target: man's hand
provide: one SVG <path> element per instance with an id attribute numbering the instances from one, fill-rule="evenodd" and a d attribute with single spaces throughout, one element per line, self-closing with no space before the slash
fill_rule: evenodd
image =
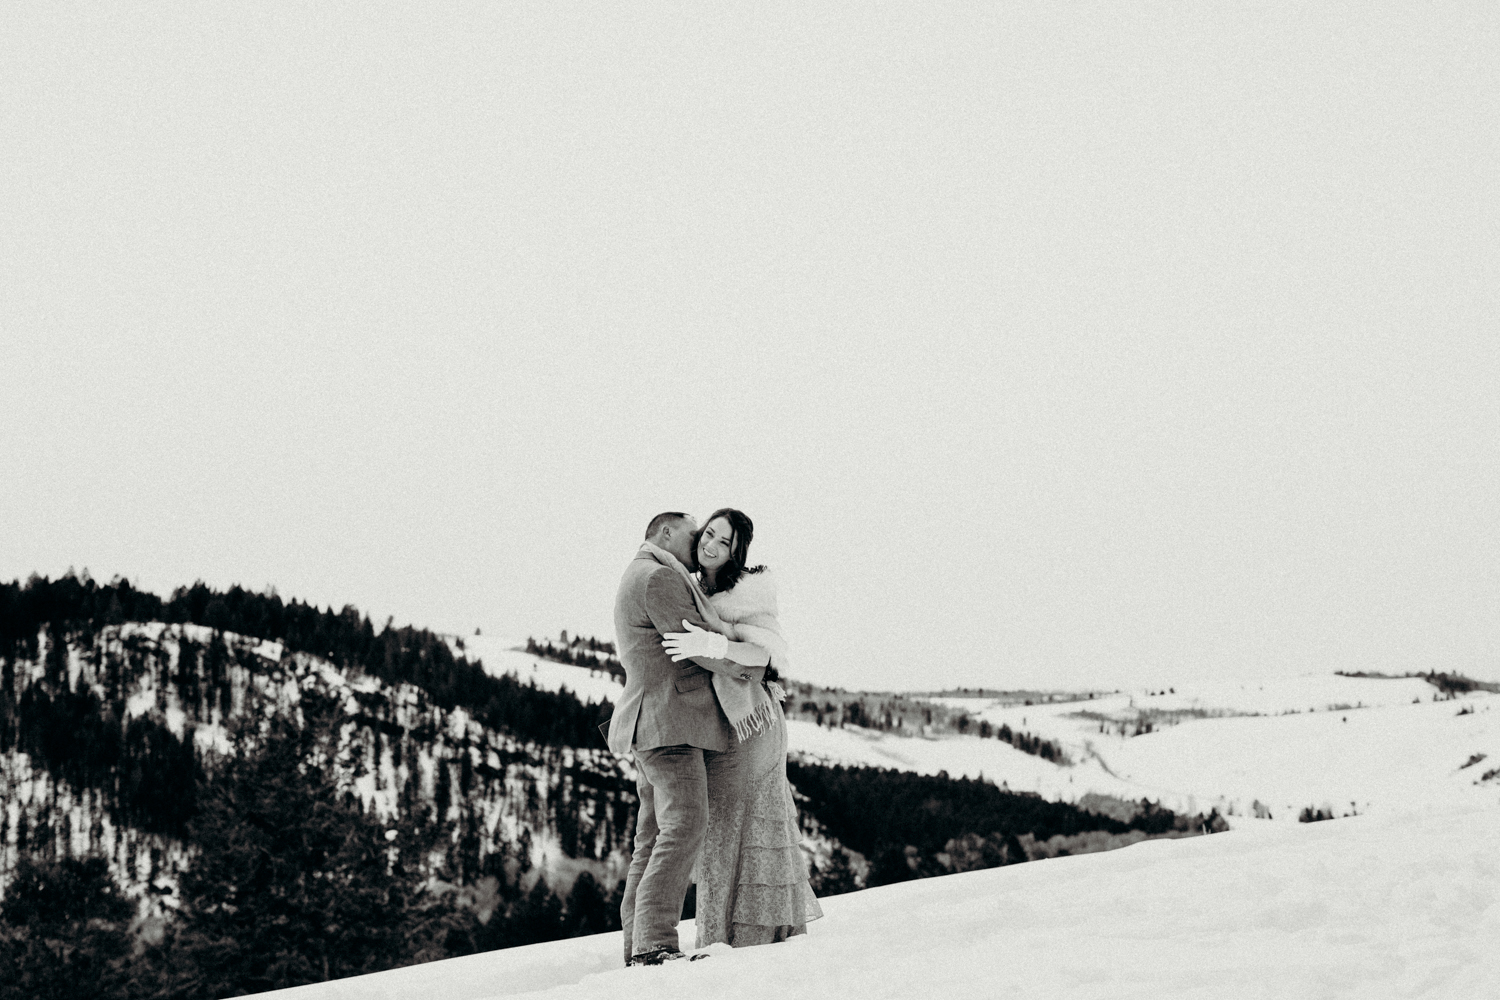
<path id="1" fill-rule="evenodd" d="M 684 618 L 683 625 L 688 631 L 680 633 L 675 632 L 664 634 L 662 643 L 674 662 L 690 658 L 701 657 L 716 659 L 725 659 L 728 646 L 728 639 L 719 633 L 704 630 L 693 625 Z"/>

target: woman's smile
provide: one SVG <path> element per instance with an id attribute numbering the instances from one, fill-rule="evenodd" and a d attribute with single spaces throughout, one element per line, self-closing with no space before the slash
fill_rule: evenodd
<path id="1" fill-rule="evenodd" d="M 715 568 L 729 559 L 733 536 L 732 528 L 723 517 L 716 519 L 705 527 L 699 539 L 697 555 L 700 566 Z"/>

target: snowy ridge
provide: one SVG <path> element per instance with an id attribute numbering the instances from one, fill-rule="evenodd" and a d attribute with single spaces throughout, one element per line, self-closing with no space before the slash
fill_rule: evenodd
<path id="1" fill-rule="evenodd" d="M 709 961 L 623 969 L 618 933 L 517 948 L 266 994 L 287 1000 L 405 1000 L 429 995 L 455 1000 L 534 994 L 555 998 L 631 1000 L 869 997 L 1023 997 L 1027 1000 L 1117 1000 L 1121 998 L 1459 998 L 1500 997 L 1500 802 L 1399 813 L 1312 824 L 1266 824 L 1207 837 L 1147 842 L 1118 850 L 904 883 L 826 899 L 823 918 L 790 943 L 740 950 L 713 945 Z M 684 947 L 692 944 L 692 922 L 678 928 Z"/>

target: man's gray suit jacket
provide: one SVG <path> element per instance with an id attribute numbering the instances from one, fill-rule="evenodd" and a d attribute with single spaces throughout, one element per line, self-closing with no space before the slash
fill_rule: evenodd
<path id="1" fill-rule="evenodd" d="M 684 632 L 683 621 L 709 629 L 696 607 L 687 581 L 675 568 L 664 564 L 644 549 L 629 565 L 618 589 L 614 612 L 617 647 L 627 680 L 609 725 L 608 746 L 616 755 L 664 746 L 688 745 L 714 751 L 726 750 L 733 735 L 711 683 L 711 673 L 698 662 L 739 675 L 744 668 L 725 660 L 673 661 L 661 644 L 664 632 Z"/>

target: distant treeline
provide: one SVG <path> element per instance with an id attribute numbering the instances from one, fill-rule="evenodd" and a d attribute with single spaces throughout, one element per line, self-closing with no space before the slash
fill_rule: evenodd
<path id="1" fill-rule="evenodd" d="M 902 731 L 935 724 L 934 705 L 928 703 L 914 704 L 900 694 L 883 700 L 867 694 L 847 696 L 837 704 L 825 697 L 823 702 L 805 698 L 799 703 L 789 703 L 789 713 L 831 728 L 850 725 L 883 731 Z M 963 736 L 973 731 L 980 738 L 997 738 L 1024 752 L 1061 765 L 1069 761 L 1060 744 L 1029 733 L 1014 731 L 1005 723 L 997 727 L 987 720 L 976 721 L 966 712 L 954 713 L 938 708 L 937 721 Z"/>
<path id="2" fill-rule="evenodd" d="M 1008 724 L 1002 723 L 997 729 L 987 720 L 981 720 L 978 727 L 978 735 L 982 738 L 994 737 L 1024 752 L 1058 764 L 1065 764 L 1069 762 L 1061 746 L 1054 742 L 1029 733 L 1011 730 Z M 967 715 L 960 720 L 960 732 L 966 732 L 969 727 Z"/>
<path id="3" fill-rule="evenodd" d="M 1421 677 L 1440 691 L 1450 697 L 1479 690 L 1500 694 L 1500 683 L 1479 681 L 1459 673 L 1429 672 Z"/>
<path id="4" fill-rule="evenodd" d="M 602 670 L 623 681 L 625 674 L 622 663 L 615 655 L 614 644 L 593 638 L 575 637 L 570 641 L 565 630 L 560 637 L 561 646 L 556 646 L 549 640 L 538 641 L 528 636 L 526 647 L 526 653 L 551 661 L 598 670 Z"/>
<path id="5" fill-rule="evenodd" d="M 915 731 L 924 726 L 947 725 L 949 712 L 933 703 L 916 701 L 903 694 L 886 695 L 815 687 L 803 681 L 792 684 L 792 689 L 798 696 L 786 704 L 789 715 L 832 728 L 849 725 L 883 731 Z"/>
<path id="6" fill-rule="evenodd" d="M 428 630 L 387 624 L 380 632 L 351 604 L 337 613 L 295 600 L 285 603 L 276 593 L 255 593 L 236 586 L 220 592 L 200 582 L 176 589 L 168 600 L 135 588 L 124 578 L 105 585 L 70 574 L 53 581 L 35 576 L 25 583 L 0 584 L 0 656 L 7 672 L 0 680 L 0 697 L 12 689 L 8 681 L 14 659 L 36 657 L 41 626 L 50 624 L 59 635 L 82 631 L 96 634 L 106 626 L 129 621 L 187 623 L 282 643 L 287 650 L 309 653 L 391 684 L 408 683 L 424 690 L 442 709 L 462 707 L 484 725 L 551 746 L 598 746 L 597 725 L 613 714 L 610 703 L 583 703 L 569 691 L 544 691 L 508 675 L 490 676 L 479 661 L 455 655 L 445 640 Z"/>
<path id="7" fill-rule="evenodd" d="M 829 835 L 870 859 L 869 886 L 948 873 L 938 857 L 954 841 L 969 835 L 992 836 L 1006 844 L 1027 833 L 1038 841 L 1096 831 L 1118 835 L 1134 830 L 1151 835 L 1194 829 L 1205 823 L 1212 829 L 1224 828 L 1217 817 L 1182 817 L 1146 801 L 1128 822 L 1080 809 L 1068 803 L 1046 801 L 1036 794 L 1007 791 L 987 781 L 864 767 L 831 766 L 788 760 L 788 776 Z M 1011 861 L 1027 859 L 1018 841 L 1007 852 Z"/>
<path id="8" fill-rule="evenodd" d="M 1427 681 L 1448 697 L 1479 690 L 1500 694 L 1500 683 L 1480 681 L 1459 673 L 1438 672 L 1393 674 L 1367 671 L 1341 671 L 1334 671 L 1337 676 L 1372 679 L 1394 679 L 1417 678 Z"/>

